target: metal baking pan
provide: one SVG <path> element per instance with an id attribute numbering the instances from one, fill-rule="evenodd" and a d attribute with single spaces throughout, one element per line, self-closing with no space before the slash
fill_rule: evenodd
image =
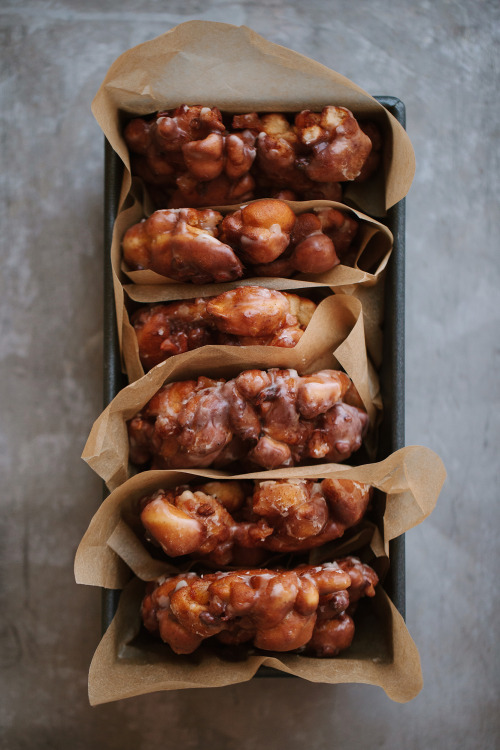
<path id="1" fill-rule="evenodd" d="M 387 217 L 383 221 L 394 235 L 394 246 L 387 268 L 386 284 L 383 362 L 379 373 L 384 409 L 377 460 L 381 460 L 404 446 L 404 407 L 405 403 L 404 376 L 404 312 L 405 290 L 405 201 L 403 200 L 389 210 Z M 105 140 L 104 229 L 104 392 L 104 408 L 128 382 L 121 369 L 115 310 L 110 251 L 114 222 L 117 214 L 123 167 L 122 162 Z M 401 615 L 405 618 L 405 540 L 402 534 L 389 543 L 390 569 L 383 586 Z M 120 590 L 102 589 L 102 633 L 111 623 L 119 601 Z M 398 98 L 387 96 L 376 96 L 377 100 L 405 127 L 405 106 Z M 260 667 L 256 677 L 291 677 L 288 674 L 266 667 Z M 104 486 L 104 498 L 109 493 Z"/>

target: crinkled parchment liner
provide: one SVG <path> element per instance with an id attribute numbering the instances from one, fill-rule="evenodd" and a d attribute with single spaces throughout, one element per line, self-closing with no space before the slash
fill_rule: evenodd
<path id="1" fill-rule="evenodd" d="M 332 684 L 343 683 L 359 683 L 380 686 L 395 702 L 408 702 L 419 693 L 423 684 L 418 650 L 409 633 L 402 618 L 383 589 L 379 586 L 375 598 L 366 603 L 362 602 L 355 618 L 357 632 L 350 648 L 333 659 L 320 659 L 294 654 L 269 654 L 255 650 L 239 660 L 210 644 L 203 644 L 194 654 L 187 656 L 176 655 L 164 644 L 152 640 L 140 630 L 140 605 L 144 592 L 145 583 L 134 577 L 122 594 L 116 615 L 99 644 L 91 663 L 89 673 L 89 698 L 91 706 L 153 692 L 191 688 L 210 688 L 236 684 L 250 680 L 261 666 L 267 666 L 311 682 Z"/>
<path id="2" fill-rule="evenodd" d="M 248 681 L 262 663 L 314 682 L 336 683 L 351 682 L 380 685 L 394 701 L 404 702 L 414 697 L 420 690 L 422 681 L 418 652 L 402 619 L 380 585 L 374 601 L 365 602 L 356 616 L 356 637 L 350 649 L 334 659 L 316 659 L 294 654 L 267 654 L 253 650 L 239 660 L 224 657 L 224 650 L 206 644 L 193 655 L 186 657 L 173 654 L 169 648 L 140 633 L 139 607 L 145 585 L 135 578 L 128 584 L 132 570 L 143 582 L 177 570 L 174 566 L 151 557 L 133 530 L 130 518 L 140 497 L 162 486 L 166 487 L 216 476 L 216 471 L 153 471 L 136 475 L 109 496 L 94 517 L 78 548 L 75 563 L 75 576 L 78 583 L 115 588 L 125 587 L 116 616 L 94 655 L 89 674 L 89 692 L 91 704 L 96 704 L 156 691 L 195 687 L 213 687 Z M 436 454 L 424 447 L 412 446 L 398 451 L 381 462 L 357 467 L 330 465 L 297 468 L 241 475 L 239 479 L 299 477 L 343 477 L 372 484 L 385 494 L 385 509 L 381 523 L 381 532 L 371 523 L 362 524 L 359 533 L 344 544 L 341 539 L 314 550 L 313 564 L 354 552 L 374 566 L 382 580 L 387 569 L 387 549 L 389 540 L 418 524 L 432 512 L 445 477 L 444 467 Z"/>
<path id="3" fill-rule="evenodd" d="M 270 42 L 247 27 L 204 21 L 188 21 L 152 40 L 126 51 L 111 66 L 92 104 L 93 113 L 111 145 L 125 165 L 122 200 L 128 195 L 131 183 L 129 153 L 122 134 L 126 119 L 185 104 L 215 106 L 227 113 L 262 112 L 297 112 L 303 109 L 319 111 L 326 105 L 334 104 L 347 107 L 358 117 L 376 121 L 382 129 L 384 142 L 383 167 L 374 177 L 364 183 L 349 183 L 343 198 L 368 214 L 380 216 L 407 194 L 413 178 L 415 166 L 414 152 L 404 128 L 370 95 L 345 77 L 298 53 Z"/>
<path id="4" fill-rule="evenodd" d="M 120 391 L 96 421 L 93 426 L 82 455 L 84 459 L 105 481 L 111 491 L 129 477 L 128 455 L 127 420 L 134 416 L 164 383 L 194 378 L 202 374 L 211 377 L 232 377 L 244 370 L 276 367 L 296 369 L 301 375 L 319 370 L 343 368 L 353 381 L 367 410 L 372 427 L 363 443 L 369 452 L 374 453 L 377 421 L 377 415 L 381 407 L 378 378 L 367 356 L 361 303 L 353 297 L 345 295 L 335 295 L 325 299 L 315 312 L 315 325 L 309 325 L 298 344 L 290 349 L 261 346 L 237 347 L 208 346 L 178 355 L 158 365 L 141 378 Z"/>
<path id="5" fill-rule="evenodd" d="M 355 217 L 360 223 L 358 234 L 355 240 L 357 251 L 354 267 L 339 264 L 329 271 L 318 274 L 297 274 L 294 278 L 252 277 L 244 279 L 246 284 L 253 283 L 263 286 L 272 281 L 280 283 L 275 288 L 289 288 L 294 282 L 303 281 L 325 285 L 334 288 L 349 288 L 360 284 L 373 285 L 387 264 L 393 244 L 392 234 L 386 226 L 354 209 L 335 201 L 317 200 L 315 201 L 283 201 L 298 215 L 312 211 L 317 208 L 334 208 Z M 136 284 L 162 284 L 167 294 L 171 285 L 180 286 L 187 291 L 193 284 L 184 284 L 150 270 L 130 271 L 124 262 L 118 267 L 121 257 L 121 242 L 126 230 L 150 214 L 143 208 L 134 195 L 130 197 L 134 201 L 132 207 L 119 214 L 119 232 L 114 232 L 112 248 L 112 263 L 117 275 L 120 270 Z M 247 203 L 213 207 L 225 215 L 253 202 L 249 200 Z M 364 271 L 362 267 L 371 267 L 376 264 L 373 272 Z M 203 287 L 209 290 L 215 288 L 216 284 L 208 284 Z M 177 290 L 173 289 L 172 294 L 178 294 Z"/>
<path id="6" fill-rule="evenodd" d="M 142 533 L 140 523 L 135 522 L 138 500 L 160 488 L 168 488 L 184 484 L 200 482 L 220 477 L 220 473 L 212 470 L 190 470 L 145 471 L 135 475 L 113 491 L 104 501 L 94 516 L 78 548 L 75 564 L 75 575 L 78 583 L 117 589 L 122 588 L 130 578 L 130 570 L 142 580 L 152 580 L 161 575 L 178 570 L 175 566 L 152 558 L 140 539 Z M 434 509 L 444 478 L 444 469 L 440 458 L 427 447 L 412 446 L 399 450 L 381 462 L 353 467 L 335 463 L 234 475 L 230 479 L 331 478 L 345 478 L 370 484 L 386 495 L 380 526 L 383 549 L 388 555 L 388 542 L 423 521 Z M 318 548 L 321 555 L 328 554 L 338 547 L 338 540 Z M 319 562 L 316 551 L 311 562 Z"/>
<path id="7" fill-rule="evenodd" d="M 318 207 L 333 207 L 355 216 L 360 222 L 360 229 L 356 239 L 357 253 L 354 267 L 340 265 L 323 274 L 300 274 L 292 279 L 269 277 L 254 277 L 226 284 L 212 284 L 202 285 L 182 284 L 150 270 L 128 271 L 121 257 L 121 241 L 127 229 L 147 216 L 134 192 L 131 206 L 120 213 L 114 227 L 111 254 L 115 280 L 115 303 L 119 336 L 124 365 L 130 381 L 138 378 L 143 372 L 139 359 L 136 338 L 126 310 L 123 289 L 118 279 L 128 276 L 134 283 L 124 287 L 130 297 L 143 303 L 187 299 L 195 297 L 216 295 L 238 286 L 256 285 L 281 290 L 327 288 L 338 293 L 357 295 L 361 288 L 366 288 L 365 292 L 377 283 L 386 266 L 392 250 L 393 238 L 388 228 L 373 219 L 339 203 L 327 201 L 287 202 L 297 215 Z M 375 300 L 375 305 L 366 304 L 365 322 L 367 343 L 372 358 L 377 365 L 381 361 L 381 328 L 383 306 L 378 295 L 368 295 Z M 238 209 L 242 204 L 217 208 L 224 214 Z M 372 274 L 359 268 L 360 262 L 363 266 L 372 268 Z"/>

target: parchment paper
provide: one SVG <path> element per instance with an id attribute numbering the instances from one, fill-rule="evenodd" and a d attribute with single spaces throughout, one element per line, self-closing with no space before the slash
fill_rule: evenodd
<path id="1" fill-rule="evenodd" d="M 185 103 L 215 106 L 228 113 L 261 112 L 297 112 L 303 109 L 318 111 L 330 104 L 345 106 L 358 116 L 375 120 L 382 129 L 384 141 L 383 168 L 378 176 L 363 183 L 350 183 L 343 198 L 369 214 L 379 216 L 406 195 L 411 184 L 415 166 L 414 154 L 409 138 L 400 124 L 366 92 L 343 76 L 300 54 L 270 42 L 247 27 L 204 21 L 188 21 L 154 39 L 127 51 L 113 63 L 93 101 L 92 110 L 103 132 L 125 165 L 122 200 L 128 195 L 131 183 L 129 154 L 122 135 L 124 124 L 129 118 L 175 107 Z"/>
<path id="2" fill-rule="evenodd" d="M 315 683 L 357 683 L 377 685 L 383 688 L 389 698 L 397 702 L 407 702 L 418 694 L 422 686 L 422 676 L 418 651 L 402 618 L 382 588 L 378 586 L 375 598 L 361 603 L 355 615 L 356 633 L 351 647 L 335 658 L 318 659 L 296 654 L 276 654 L 255 650 L 241 660 L 225 657 L 223 650 L 204 643 L 194 654 L 187 656 L 176 655 L 164 644 L 154 641 L 143 633 L 139 634 L 140 622 L 140 605 L 144 592 L 145 583 L 134 577 L 121 596 L 117 613 L 95 652 L 89 671 L 89 701 L 94 705 L 153 692 L 190 688 L 209 688 L 240 683 L 250 680 L 262 664 Z"/>
<path id="3" fill-rule="evenodd" d="M 198 483 L 220 476 L 220 472 L 208 470 L 158 470 L 142 472 L 130 478 L 107 497 L 94 516 L 77 550 L 75 561 L 75 575 L 77 582 L 114 589 L 123 588 L 133 573 L 144 581 L 152 580 L 166 573 L 176 573 L 175 560 L 170 563 L 154 559 L 143 543 L 144 533 L 138 515 L 137 501 L 161 488 L 170 488 L 183 484 Z M 421 446 L 412 446 L 399 450 L 381 462 L 352 467 L 336 464 L 326 464 L 304 467 L 298 467 L 236 475 L 230 478 L 243 480 L 293 478 L 343 478 L 370 484 L 384 494 L 385 499 L 378 502 L 381 511 L 380 531 L 382 548 L 379 554 L 388 554 L 388 542 L 423 521 L 433 511 L 445 477 L 445 470 L 439 457 L 429 449 Z M 321 561 L 339 547 L 339 539 L 318 548 L 311 563 Z M 339 554 L 348 554 L 341 547 Z"/>

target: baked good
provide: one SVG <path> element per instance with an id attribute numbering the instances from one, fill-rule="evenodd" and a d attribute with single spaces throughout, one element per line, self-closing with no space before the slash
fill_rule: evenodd
<path id="1" fill-rule="evenodd" d="M 297 552 L 311 549 L 342 536 L 346 528 L 354 526 L 364 516 L 372 496 L 372 489 L 370 485 L 346 479 L 329 478 L 324 480 L 292 479 L 241 481 L 211 481 L 192 486 L 184 485 L 170 489 L 160 489 L 140 500 L 140 518 L 148 537 L 160 546 L 169 557 L 188 555 L 217 566 L 257 564 L 269 556 L 268 551 L 279 553 Z"/>
<path id="2" fill-rule="evenodd" d="M 124 261 L 130 270 L 149 269 L 178 281 L 199 284 L 231 281 L 255 275 L 289 277 L 296 273 L 318 274 L 331 270 L 344 259 L 352 248 L 359 226 L 358 221 L 349 214 L 333 208 L 321 207 L 297 216 L 284 201 L 276 199 L 260 199 L 229 213 L 223 218 L 219 212 L 208 209 L 183 208 L 159 210 L 127 230 L 122 243 Z"/>
<path id="3" fill-rule="evenodd" d="M 202 376 L 197 379 L 171 383 L 162 387 L 128 423 L 129 455 L 131 462 L 139 466 L 151 463 L 151 468 L 178 468 L 222 466 L 244 459 L 252 465 L 272 469 L 318 459 L 334 462 L 343 461 L 360 448 L 368 427 L 368 416 L 350 378 L 342 371 L 326 370 L 300 377 L 296 370 L 274 368 L 269 370 L 248 370 L 229 380 L 215 380 Z"/>
<path id="4" fill-rule="evenodd" d="M 347 181 L 366 179 L 377 169 L 380 159 L 381 133 L 373 122 L 359 123 L 346 107 L 328 105 L 320 112 L 302 111 L 296 114 L 268 113 L 260 115 L 256 112 L 224 117 L 217 108 L 200 105 L 189 106 L 184 104 L 176 108 L 129 120 L 123 132 L 130 152 L 132 174 L 142 178 L 157 206 L 163 208 L 195 207 L 234 204 L 262 196 L 272 196 L 284 190 L 291 191 L 292 199 L 308 200 L 315 199 L 342 200 L 341 184 Z"/>
<path id="5" fill-rule="evenodd" d="M 149 585 L 142 603 L 141 612 L 145 627 L 152 633 L 157 635 L 178 654 L 189 654 L 196 650 L 205 639 L 213 638 L 227 645 L 251 644 L 260 649 L 280 652 L 301 650 L 316 656 L 334 656 L 351 644 L 354 633 L 353 611 L 361 596 L 374 596 L 378 578 L 374 570 L 353 556 L 338 561 L 317 566 L 302 565 L 292 570 L 249 569 L 201 575 L 191 572 L 159 580 Z"/>
<path id="6" fill-rule="evenodd" d="M 298 343 L 316 308 L 312 301 L 296 295 L 255 286 L 246 286 L 227 291 L 215 297 L 201 298 L 149 305 L 138 309 L 130 318 L 137 337 L 140 359 L 145 371 L 174 355 L 211 344 L 219 344 L 236 346 L 265 345 L 289 348 Z"/>

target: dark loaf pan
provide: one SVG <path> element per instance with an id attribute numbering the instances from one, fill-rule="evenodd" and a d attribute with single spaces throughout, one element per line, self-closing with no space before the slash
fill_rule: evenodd
<path id="1" fill-rule="evenodd" d="M 377 460 L 381 460 L 404 446 L 404 410 L 405 400 L 404 377 L 405 231 L 405 201 L 403 200 L 389 210 L 387 217 L 383 221 L 394 235 L 394 246 L 387 268 L 385 303 L 384 343 L 383 362 L 379 373 L 384 409 Z M 117 214 L 123 164 L 106 140 L 105 142 L 104 225 L 104 364 L 103 368 L 104 386 L 103 402 L 104 408 L 127 383 L 121 369 L 115 310 L 110 251 L 114 222 Z M 388 575 L 384 582 L 384 587 L 401 615 L 405 618 L 405 539 L 403 534 L 389 543 L 390 567 Z M 102 633 L 107 629 L 116 611 L 120 594 L 119 590 L 102 589 Z M 399 99 L 391 96 L 376 96 L 377 100 L 405 127 L 405 106 Z M 255 677 L 290 677 L 291 675 L 266 667 L 261 667 Z M 104 486 L 104 497 L 109 493 Z"/>

